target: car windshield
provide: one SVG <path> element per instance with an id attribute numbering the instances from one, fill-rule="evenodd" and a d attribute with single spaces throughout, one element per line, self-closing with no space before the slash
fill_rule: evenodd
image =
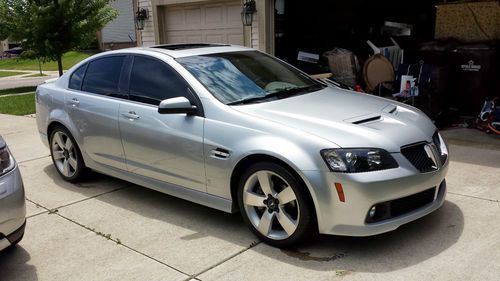
<path id="1" fill-rule="evenodd" d="M 321 89 L 323 86 L 304 74 L 272 57 L 256 51 L 245 51 L 239 52 L 222 53 L 179 58 L 176 60 L 180 63 L 206 87 L 217 99 L 226 104 L 231 105 L 259 102 L 289 97 L 295 95 L 307 93 Z"/>

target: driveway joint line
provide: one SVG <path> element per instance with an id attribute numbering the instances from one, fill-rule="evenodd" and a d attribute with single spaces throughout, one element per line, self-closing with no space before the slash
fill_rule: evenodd
<path id="1" fill-rule="evenodd" d="M 188 276 L 190 275 L 186 273 L 157 259 L 153 257 L 139 251 L 125 244 L 119 240 L 111 237 L 107 237 L 102 235 L 95 230 L 70 218 L 67 217 L 59 213 L 53 213 L 56 215 L 83 228 L 105 238 L 114 242 L 119 246 L 122 246 L 138 254 L 150 259 L 171 269 L 175 271 L 184 275 Z"/>
<path id="2" fill-rule="evenodd" d="M 188 273 L 184 272 L 157 259 L 153 257 L 139 251 L 125 244 L 121 241 L 117 239 L 110 237 L 106 237 L 103 235 L 98 233 L 96 230 L 89 227 L 76 221 L 61 214 L 57 212 L 59 209 L 65 207 L 94 198 L 117 191 L 125 189 L 131 187 L 131 185 L 126 185 L 125 187 L 119 188 L 97 195 L 75 202 L 56 208 L 50 209 L 31 200 L 26 197 L 26 200 L 46 210 L 45 212 L 31 216 L 34 217 L 38 215 L 47 213 L 49 214 L 54 214 L 85 229 L 114 242 L 118 245 L 120 245 L 134 252 L 152 260 L 165 266 L 173 270 L 186 276 L 190 276 Z"/>
<path id="3" fill-rule="evenodd" d="M 262 243 L 262 241 L 258 241 L 256 242 L 252 242 L 249 246 L 226 258 L 199 272 L 188 277 L 185 281 L 188 281 L 192 279 L 201 280 L 197 278 L 197 277 L 221 265 L 239 255 L 249 250 Z"/>
<path id="4" fill-rule="evenodd" d="M 29 162 L 38 160 L 48 157 L 50 157 L 50 155 L 44 155 L 46 156 L 41 156 L 36 158 L 20 161 L 19 160 L 18 164 L 23 164 Z"/>
<path id="5" fill-rule="evenodd" d="M 38 203 L 37 203 L 30 199 L 26 197 L 25 199 L 29 202 L 36 205 L 36 206 L 41 208 L 46 210 L 40 213 L 31 215 L 26 217 L 27 219 L 35 217 L 39 215 L 45 214 L 49 212 L 50 210 L 44 206 Z"/>
<path id="6" fill-rule="evenodd" d="M 112 190 L 111 190 L 101 193 L 88 197 L 72 202 L 64 205 L 62 205 L 48 210 L 56 210 L 71 206 L 88 200 L 97 198 L 98 197 L 112 193 L 118 191 L 126 189 L 132 187 L 128 184 L 121 187 L 116 188 Z"/>
<path id="7" fill-rule="evenodd" d="M 493 202 L 500 203 L 500 200 L 494 199 L 483 198 L 481 197 L 469 195 L 458 193 L 448 191 L 449 194 L 451 194 L 459 196 L 471 198 L 476 199 L 488 201 Z"/>

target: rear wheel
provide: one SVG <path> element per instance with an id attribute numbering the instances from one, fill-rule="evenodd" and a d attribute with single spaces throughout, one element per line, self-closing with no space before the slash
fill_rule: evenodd
<path id="1" fill-rule="evenodd" d="M 271 245 L 279 247 L 286 247 L 294 245 L 302 241 L 312 230 L 312 220 L 311 205 L 307 197 L 307 191 L 295 177 L 286 168 L 274 163 L 266 162 L 253 165 L 245 172 L 239 184 L 238 199 L 240 208 L 243 218 L 253 233 L 257 235 L 263 241 Z"/>
<path id="2" fill-rule="evenodd" d="M 74 139 L 67 129 L 63 127 L 57 127 L 51 132 L 50 139 L 50 148 L 52 160 L 57 171 L 64 180 L 71 182 L 76 182 L 82 179 L 84 176 L 86 168 L 79 148 Z"/>

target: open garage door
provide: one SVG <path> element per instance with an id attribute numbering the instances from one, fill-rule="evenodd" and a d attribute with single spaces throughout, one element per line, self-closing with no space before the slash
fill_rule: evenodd
<path id="1" fill-rule="evenodd" d="M 194 4 L 171 5 L 163 6 L 162 25 L 162 35 L 161 39 L 162 43 L 195 43 L 199 42 L 214 43 L 223 43 L 240 45 L 244 45 L 243 27 L 240 14 L 241 10 L 241 1 L 225 1 L 215 2 L 211 1 L 206 4 Z"/>

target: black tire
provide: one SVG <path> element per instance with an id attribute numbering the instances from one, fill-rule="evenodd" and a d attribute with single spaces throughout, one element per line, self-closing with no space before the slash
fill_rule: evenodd
<path id="1" fill-rule="evenodd" d="M 11 244 L 7 249 L 10 249 L 15 248 L 18 243 L 22 241 L 20 240 L 22 240 L 24 236 L 24 231 L 23 233 L 17 240 L 12 243 Z"/>
<path id="2" fill-rule="evenodd" d="M 243 219 L 251 231 L 262 241 L 270 245 L 281 248 L 285 248 L 297 245 L 304 241 L 305 238 L 313 236 L 315 234 L 313 205 L 309 196 L 307 188 L 288 170 L 280 165 L 270 162 L 263 162 L 252 165 L 244 172 L 240 180 L 238 188 L 238 203 Z M 244 203 L 245 184 L 258 172 L 268 172 L 268 171 L 282 178 L 273 179 L 273 184 L 280 183 L 282 179 L 290 186 L 295 194 L 296 201 L 286 204 L 297 203 L 297 211 L 296 227 L 293 234 L 285 234 L 286 238 L 272 238 L 261 233 L 254 224 L 256 217 L 250 208 L 256 209 L 255 215 L 259 216 L 257 212 L 261 212 L 264 208 L 260 221 L 266 212 L 273 214 L 271 226 L 271 232 L 278 228 L 282 228 L 282 233 L 286 233 L 285 229 L 279 221 L 277 216 L 280 211 L 275 212 L 268 210 L 272 207 L 256 207 Z M 247 213 L 248 208 L 252 212 L 254 223 L 252 221 Z M 273 191 L 280 187 L 272 187 Z M 286 206 L 279 203 L 281 207 Z M 266 196 L 264 193 L 259 196 Z M 278 222 L 274 222 L 273 220 L 278 220 Z M 275 175 L 270 176 L 275 178 Z"/>
<path id="3" fill-rule="evenodd" d="M 77 143 L 69 131 L 65 127 L 61 126 L 57 126 L 51 131 L 49 141 L 51 156 L 54 166 L 59 175 L 66 181 L 73 183 L 81 181 L 84 179 L 87 173 L 87 169 L 83 160 L 82 155 Z M 76 167 L 73 172 L 68 175 L 63 174 L 59 167 L 54 155 L 55 151 L 53 142 L 54 136 L 59 133 L 63 134 L 70 139 L 73 145 L 73 149 L 71 150 L 71 154 L 76 161 Z"/>

